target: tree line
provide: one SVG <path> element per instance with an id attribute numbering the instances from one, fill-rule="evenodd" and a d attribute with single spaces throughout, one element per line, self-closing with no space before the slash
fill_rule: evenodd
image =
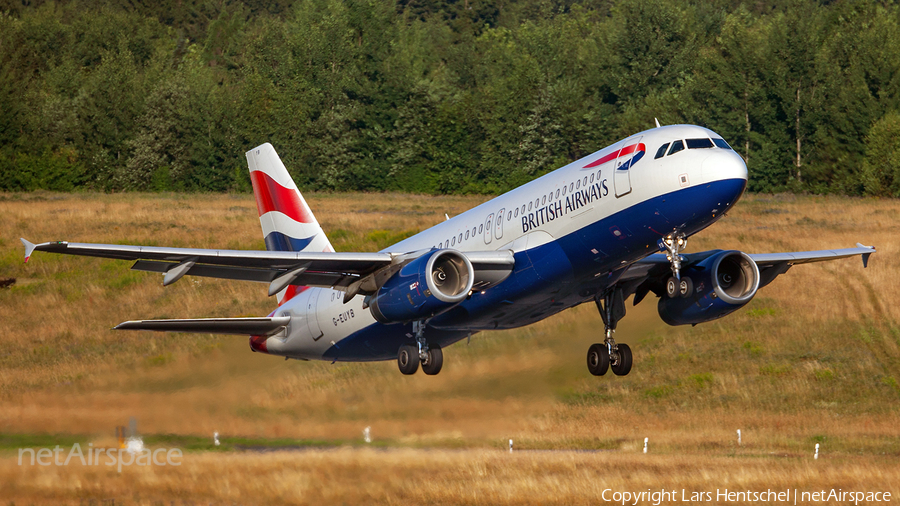
<path id="1" fill-rule="evenodd" d="M 748 162 L 751 190 L 900 196 L 900 7 L 892 1 L 732 0 L 331 0 L 169 1 L 114 0 L 105 2 L 0 2 L 0 190 L 246 191 L 250 186 L 243 152 L 263 142 L 272 142 L 301 189 L 428 192 L 432 193 L 500 193 L 659 122 L 700 124 L 719 132 Z"/>

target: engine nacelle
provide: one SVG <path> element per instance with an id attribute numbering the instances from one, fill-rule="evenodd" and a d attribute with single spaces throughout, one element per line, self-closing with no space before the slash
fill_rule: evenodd
<path id="1" fill-rule="evenodd" d="M 663 321 L 670 325 L 696 324 L 711 321 L 727 315 L 746 305 L 756 294 L 761 279 L 756 263 L 745 253 L 738 251 L 720 251 L 695 264 L 681 270 L 682 277 L 690 277 L 693 283 L 693 292 L 688 298 L 669 298 L 664 295 L 658 302 L 658 312 Z"/>
<path id="2" fill-rule="evenodd" d="M 371 299 L 369 303 L 372 315 L 381 323 L 396 323 L 429 318 L 448 310 L 465 300 L 472 288 L 474 280 L 474 269 L 467 257 L 459 251 L 448 249 L 442 249 L 427 253 L 404 266 L 386 282 Z"/>

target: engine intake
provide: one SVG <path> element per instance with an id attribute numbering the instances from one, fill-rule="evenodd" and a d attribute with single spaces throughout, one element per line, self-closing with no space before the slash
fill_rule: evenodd
<path id="1" fill-rule="evenodd" d="M 739 251 L 719 251 L 697 263 L 682 269 L 682 276 L 689 276 L 693 282 L 694 293 L 686 298 L 672 298 L 662 297 L 658 304 L 659 316 L 669 325 L 678 325 L 704 323 L 726 316 L 747 304 L 755 295 L 759 287 L 760 277 L 757 265 L 748 255 Z"/>
<path id="2" fill-rule="evenodd" d="M 472 288 L 474 281 L 474 269 L 467 257 L 457 250 L 443 249 L 427 253 L 407 264 L 389 279 L 384 284 L 372 298 L 369 303 L 372 314 L 379 322 L 386 323 L 405 322 L 429 318 L 448 310 L 465 300 Z"/>

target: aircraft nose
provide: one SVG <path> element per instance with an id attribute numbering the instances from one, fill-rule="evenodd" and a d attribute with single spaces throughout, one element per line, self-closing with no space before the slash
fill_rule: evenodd
<path id="1" fill-rule="evenodd" d="M 716 149 L 703 162 L 701 168 L 701 172 L 704 182 L 712 182 L 733 179 L 741 179 L 745 181 L 748 179 L 748 171 L 745 163 L 742 157 L 732 150 Z"/>

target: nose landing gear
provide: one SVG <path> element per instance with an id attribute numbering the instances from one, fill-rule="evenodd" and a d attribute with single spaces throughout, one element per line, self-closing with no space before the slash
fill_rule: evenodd
<path id="1" fill-rule="evenodd" d="M 625 307 L 621 289 L 615 288 L 595 297 L 595 301 L 605 326 L 605 338 L 603 343 L 595 343 L 589 348 L 587 356 L 587 364 L 590 373 L 596 376 L 603 376 L 610 368 L 615 375 L 622 376 L 627 375 L 632 367 L 632 354 L 629 346 L 625 344 L 618 344 L 613 337 L 617 323 L 625 314 Z"/>
<path id="2" fill-rule="evenodd" d="M 687 238 L 681 233 L 676 233 L 672 232 L 659 241 L 660 249 L 666 252 L 666 258 L 670 263 L 673 276 L 668 279 L 666 283 L 666 292 L 669 298 L 687 298 L 691 296 L 693 292 L 693 285 L 692 280 L 688 277 L 682 277 L 680 271 L 684 257 L 679 253 L 685 249 L 687 242 Z"/>

